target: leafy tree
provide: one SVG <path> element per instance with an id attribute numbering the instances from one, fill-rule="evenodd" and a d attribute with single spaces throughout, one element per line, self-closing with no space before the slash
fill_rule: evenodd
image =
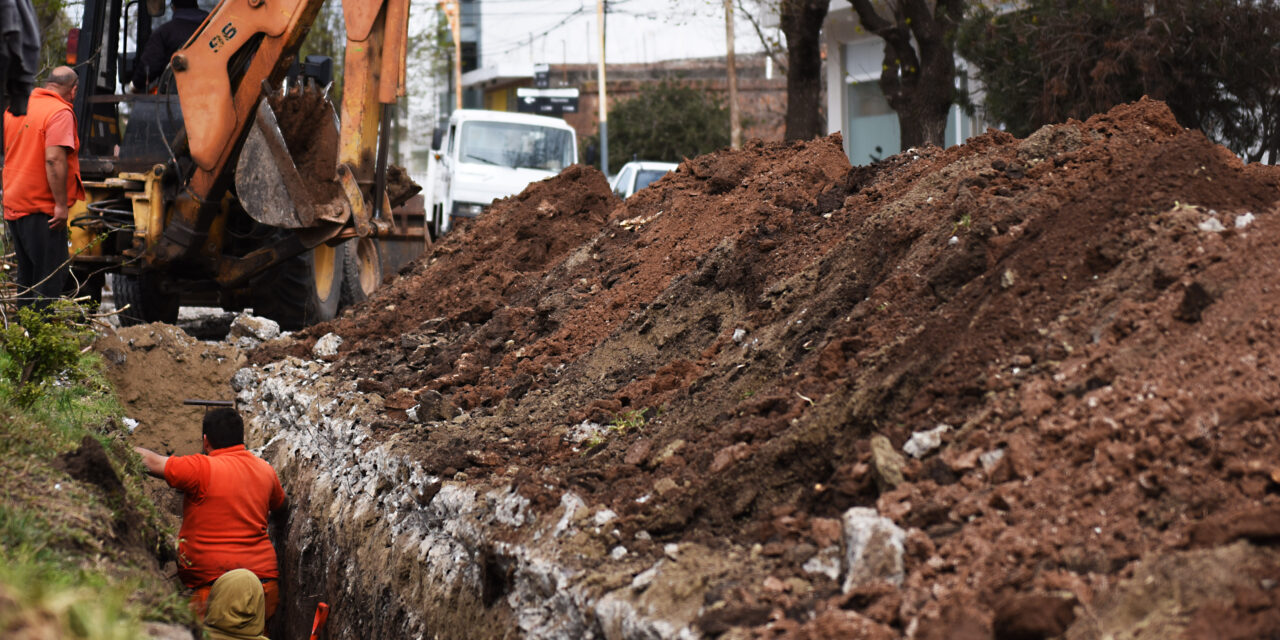
<path id="1" fill-rule="evenodd" d="M 807 139 L 820 135 L 826 131 L 822 107 L 822 62 L 820 36 L 822 25 L 828 11 L 829 2 L 825 0 L 782 0 L 779 6 L 781 28 L 786 36 L 787 50 L 787 105 L 784 136 L 786 140 Z"/>
<path id="2" fill-rule="evenodd" d="M 65 11 L 68 4 L 67 0 L 33 0 L 32 5 L 35 11 L 37 25 L 40 31 L 41 44 L 40 59 L 37 75 L 37 86 L 42 85 L 48 74 L 53 68 L 66 63 L 66 47 L 68 30 L 73 26 Z"/>
<path id="3" fill-rule="evenodd" d="M 890 106 L 898 115 L 902 148 L 920 146 L 926 143 L 943 146 L 948 113 L 956 97 L 954 43 L 955 33 L 965 10 L 966 0 L 900 0 L 875 3 L 870 0 L 849 0 L 863 27 L 885 40 L 884 57 L 879 84 Z"/>
<path id="4" fill-rule="evenodd" d="M 963 23 L 958 39 L 959 52 L 975 64 L 986 92 L 982 105 L 990 119 L 1004 123 L 1011 132 L 1023 136 L 1043 125 L 1071 118 L 1081 119 L 1145 95 L 1165 101 L 1183 126 L 1202 129 L 1206 134 L 1254 161 L 1267 157 L 1274 163 L 1280 153 L 1280 56 L 1276 55 L 1276 34 L 1280 32 L 1280 5 L 1271 0 L 1028 0 L 1022 10 L 1006 13 L 981 8 Z"/>
<path id="5" fill-rule="evenodd" d="M 675 162 L 729 146 L 729 122 L 728 111 L 720 96 L 674 81 L 664 80 L 641 90 L 635 97 L 613 104 L 609 114 L 609 166 L 618 167 L 633 159 Z M 598 148 L 598 134 L 583 140 L 585 148 Z"/>
<path id="6" fill-rule="evenodd" d="M 786 75 L 787 71 L 786 58 L 786 45 L 779 36 L 769 30 L 765 23 L 764 17 L 771 15 L 780 15 L 779 6 L 780 0 L 735 0 L 736 13 L 744 18 L 751 26 L 762 48 L 762 52 L 770 58 L 781 74 Z"/>

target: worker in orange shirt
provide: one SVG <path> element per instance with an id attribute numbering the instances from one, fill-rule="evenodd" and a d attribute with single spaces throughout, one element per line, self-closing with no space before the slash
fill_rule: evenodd
<path id="1" fill-rule="evenodd" d="M 69 261 L 67 223 L 69 207 L 85 197 L 80 176 L 78 156 L 79 142 L 71 102 L 77 93 L 78 77 L 72 68 L 62 66 L 52 69 L 44 86 L 32 90 L 24 117 L 4 112 L 3 215 L 17 260 L 18 305 L 43 307 L 61 295 Z"/>
<path id="2" fill-rule="evenodd" d="M 205 414 L 202 427 L 203 454 L 183 456 L 164 456 L 141 447 L 135 448 L 149 474 L 161 478 L 184 493 L 183 515 L 178 544 L 178 574 L 184 585 L 193 590 L 192 603 L 198 616 L 203 616 L 210 589 L 215 581 L 228 571 L 241 568 L 251 570 L 262 583 L 267 617 L 273 616 L 279 600 L 277 556 L 268 535 L 268 514 L 285 506 L 285 495 L 274 469 L 243 446 L 243 420 L 234 408 L 215 408 Z"/>

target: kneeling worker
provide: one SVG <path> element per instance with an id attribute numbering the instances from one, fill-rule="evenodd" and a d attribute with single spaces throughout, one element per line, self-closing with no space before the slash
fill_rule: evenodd
<path id="1" fill-rule="evenodd" d="M 277 558 L 268 534 L 268 514 L 284 506 L 285 496 L 277 476 L 270 464 L 248 451 L 243 443 L 243 422 L 238 412 L 230 408 L 216 408 L 205 413 L 202 428 L 203 454 L 169 457 L 135 446 L 149 474 L 161 478 L 184 493 L 183 514 L 178 543 L 178 574 L 184 585 L 193 590 L 192 601 L 198 616 L 203 616 L 210 589 L 215 581 L 228 571 L 241 568 L 251 570 L 262 583 L 267 617 L 274 613 L 279 599 Z"/>
<path id="2" fill-rule="evenodd" d="M 267 640 L 263 634 L 266 620 L 264 593 L 259 580 L 254 573 L 246 569 L 235 569 L 224 574 L 214 582 L 210 590 L 204 620 L 204 630 L 208 640 Z"/>

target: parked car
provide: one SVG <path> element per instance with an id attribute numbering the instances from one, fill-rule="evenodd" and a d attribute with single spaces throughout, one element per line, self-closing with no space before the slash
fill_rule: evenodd
<path id="1" fill-rule="evenodd" d="M 625 164 L 613 179 L 611 187 L 615 194 L 622 198 L 627 198 L 678 167 L 676 163 L 646 161 L 633 161 Z"/>

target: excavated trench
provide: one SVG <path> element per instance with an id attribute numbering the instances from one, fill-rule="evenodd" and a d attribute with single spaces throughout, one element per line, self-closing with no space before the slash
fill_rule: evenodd
<path id="1" fill-rule="evenodd" d="M 251 442 L 265 442 L 261 454 L 272 462 L 291 495 L 292 506 L 281 559 L 282 580 L 281 637 L 295 637 L 309 630 L 317 601 L 330 604 L 329 638 L 454 638 L 509 637 L 548 638 L 622 638 L 689 637 L 688 619 L 671 619 L 618 597 L 599 598 L 581 585 L 581 569 L 558 558 L 557 541 L 573 539 L 582 526 L 607 526 L 606 518 L 582 519 L 582 500 L 566 493 L 557 519 L 540 519 L 528 510 L 528 500 L 503 487 L 480 493 L 455 482 L 443 482 L 397 451 L 395 438 L 378 443 L 366 429 L 380 408 L 361 397 L 353 383 L 334 382 L 324 377 L 331 364 L 293 360 L 239 372 L 234 380 Z"/>
<path id="2" fill-rule="evenodd" d="M 1080 122 L 1047 127 L 1023 141 L 991 131 L 958 148 L 912 150 L 871 167 L 849 167 L 837 136 L 788 145 L 758 143 L 685 161 L 679 170 L 621 204 L 596 171 L 578 166 L 495 205 L 486 216 L 449 235 L 369 300 L 339 319 L 239 354 L 165 351 L 183 337 L 134 327 L 119 368 L 163 359 L 217 364 L 217 388 L 181 392 L 234 395 L 248 420 L 250 441 L 276 468 L 293 502 L 280 553 L 283 581 L 279 637 L 305 637 L 317 602 L 332 606 L 328 638 L 915 638 L 920 639 L 1265 637 L 1280 629 L 1280 394 L 1278 387 L 1280 240 L 1277 170 L 1248 164 L 1177 123 L 1163 104 L 1144 100 Z M 134 436 L 188 454 L 161 427 L 164 417 L 144 421 Z M 122 390 L 130 407 L 142 408 L 170 379 Z"/>

